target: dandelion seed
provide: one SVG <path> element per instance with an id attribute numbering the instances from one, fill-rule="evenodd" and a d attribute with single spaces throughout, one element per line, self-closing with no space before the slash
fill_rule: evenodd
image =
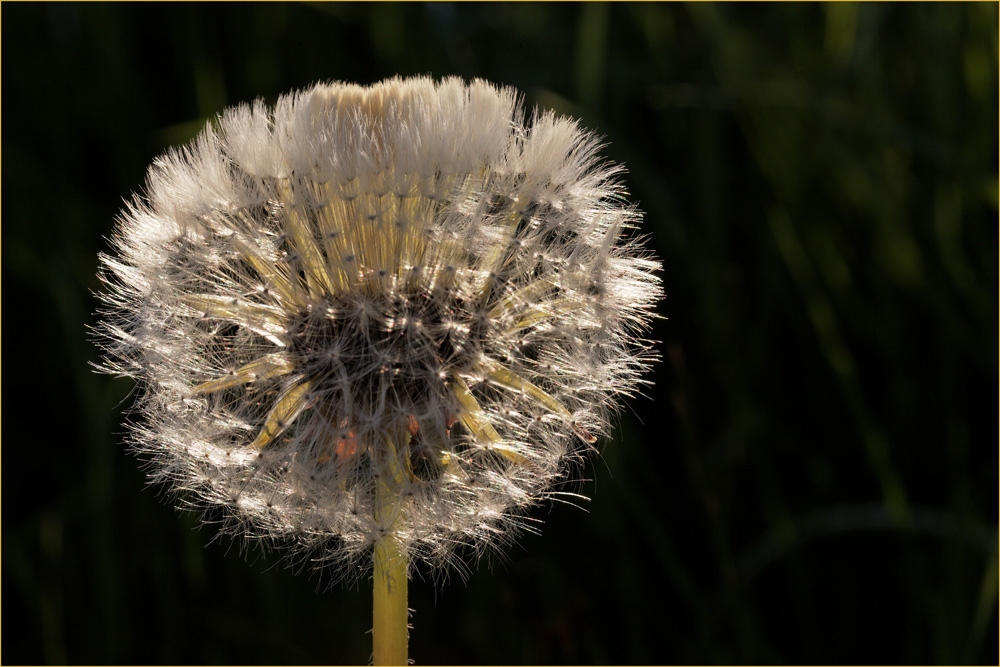
<path id="1" fill-rule="evenodd" d="M 481 82 L 396 78 L 373 86 L 323 85 L 282 97 L 273 110 L 260 102 L 227 110 L 190 145 L 158 158 L 149 171 L 145 197 L 134 197 L 118 221 L 111 254 L 101 256 L 106 289 L 99 331 L 106 371 L 132 377 L 142 384 L 131 441 L 134 449 L 152 462 L 150 475 L 197 507 L 222 509 L 222 529 L 242 539 L 275 538 L 347 578 L 394 561 L 386 589 L 404 589 L 409 563 L 422 563 L 433 575 L 461 565 L 461 545 L 478 554 L 513 540 L 530 505 L 546 498 L 566 474 L 566 463 L 606 434 L 615 399 L 635 391 L 653 354 L 643 336 L 661 293 L 653 260 L 633 231 L 641 215 L 623 202 L 618 168 L 598 159 L 599 141 L 571 120 L 540 112 L 526 120 L 515 91 Z"/>

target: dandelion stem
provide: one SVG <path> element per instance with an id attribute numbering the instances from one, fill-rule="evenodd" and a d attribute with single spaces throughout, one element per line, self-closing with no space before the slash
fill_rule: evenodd
<path id="1" fill-rule="evenodd" d="M 373 657 L 374 665 L 406 665 L 408 660 L 407 595 L 407 577 L 406 556 L 400 547 L 399 541 L 393 536 L 388 535 L 376 543 L 375 550 L 373 604 Z"/>
<path id="2" fill-rule="evenodd" d="M 377 485 L 377 521 L 389 527 L 374 546 L 373 591 L 373 665 L 404 665 L 408 664 L 407 555 L 395 531 L 402 509 L 399 488 L 405 477 L 393 441 L 387 439 L 385 469 L 388 475 L 381 475 Z"/>

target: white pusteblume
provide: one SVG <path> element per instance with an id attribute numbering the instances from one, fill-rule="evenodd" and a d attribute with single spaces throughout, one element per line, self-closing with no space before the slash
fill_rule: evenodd
<path id="1" fill-rule="evenodd" d="M 413 558 L 441 572 L 462 545 L 476 551 L 508 541 L 524 524 L 524 512 L 566 478 L 567 464 L 606 433 L 614 398 L 634 392 L 654 355 L 643 337 L 661 293 L 656 264 L 633 231 L 642 216 L 624 201 L 616 166 L 598 159 L 599 140 L 569 119 L 538 112 L 526 121 L 516 91 L 477 81 L 396 78 L 371 86 L 324 84 L 280 98 L 273 110 L 260 101 L 227 110 L 189 146 L 168 152 L 150 166 L 145 196 L 133 198 L 117 222 L 112 254 L 102 255 L 103 303 L 98 331 L 106 371 L 136 378 L 141 388 L 131 426 L 131 445 L 150 462 L 151 476 L 236 536 L 286 544 L 345 575 L 371 557 L 372 544 L 391 530 Z M 375 497 L 388 489 L 399 499 L 390 507 Z"/>

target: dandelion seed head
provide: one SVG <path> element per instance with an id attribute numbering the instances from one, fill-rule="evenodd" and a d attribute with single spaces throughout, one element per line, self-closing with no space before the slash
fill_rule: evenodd
<path id="1" fill-rule="evenodd" d="M 391 529 L 414 559 L 442 572 L 463 546 L 478 552 L 509 542 L 525 526 L 524 513 L 566 479 L 567 463 L 605 435 L 617 398 L 635 393 L 654 354 L 643 337 L 661 293 L 654 261 L 634 231 L 642 216 L 624 201 L 617 167 L 598 158 L 599 140 L 572 120 L 547 112 L 526 118 L 516 91 L 477 81 L 396 78 L 368 87 L 328 83 L 281 97 L 272 109 L 260 101 L 227 110 L 190 145 L 167 152 L 150 167 L 144 196 L 133 197 L 118 219 L 111 253 L 101 257 L 105 289 L 98 336 L 105 353 L 103 370 L 135 378 L 141 385 L 131 436 L 132 447 L 150 463 L 151 475 L 193 506 L 209 510 L 235 536 L 285 544 L 345 577 L 369 558 L 374 542 Z M 399 500 L 391 513 L 377 508 L 375 488 L 388 482 Z"/>

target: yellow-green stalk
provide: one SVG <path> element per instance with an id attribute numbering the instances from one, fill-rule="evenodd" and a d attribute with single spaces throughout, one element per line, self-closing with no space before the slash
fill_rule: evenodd
<path id="1" fill-rule="evenodd" d="M 407 553 L 395 532 L 402 509 L 399 490 L 404 478 L 393 441 L 387 438 L 386 445 L 387 468 L 390 472 L 389 479 L 380 478 L 377 483 L 376 499 L 377 505 L 377 521 L 388 526 L 381 538 L 376 541 L 374 549 L 373 588 L 373 665 L 406 665 L 408 661 Z"/>

